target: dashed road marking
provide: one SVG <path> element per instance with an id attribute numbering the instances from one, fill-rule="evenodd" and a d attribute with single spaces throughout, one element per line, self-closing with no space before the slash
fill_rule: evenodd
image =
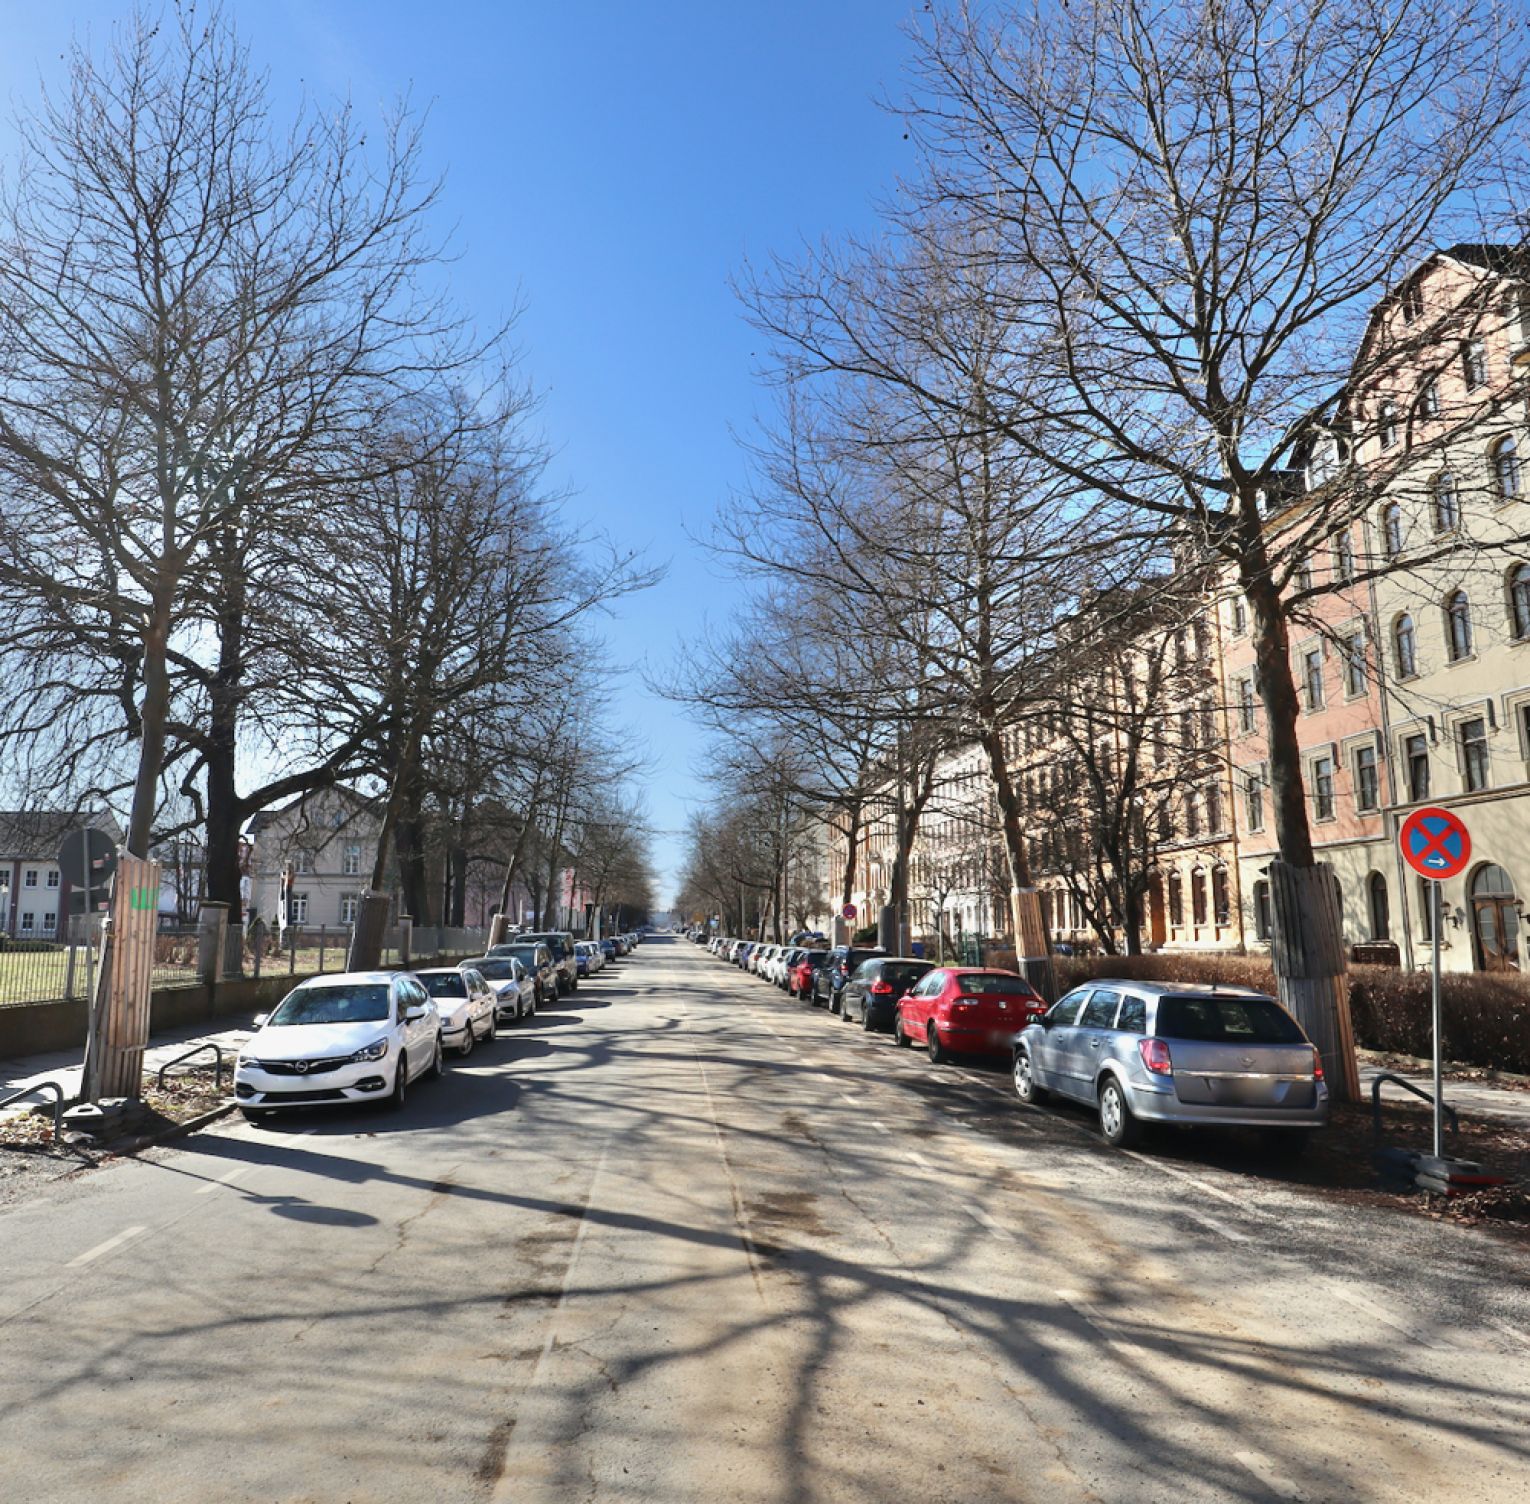
<path id="1" fill-rule="evenodd" d="M 194 1194 L 201 1195 L 207 1195 L 221 1187 L 229 1185 L 250 1172 L 255 1167 L 250 1165 L 240 1165 L 230 1170 L 216 1180 L 210 1181 L 198 1189 Z"/>
<path id="2" fill-rule="evenodd" d="M 1122 1150 L 1124 1154 L 1166 1175 L 1183 1181 L 1212 1196 L 1238 1208 L 1246 1214 L 1265 1218 L 1267 1214 L 1237 1197 L 1202 1179 L 1166 1164 L 1162 1160 L 1131 1150 Z"/>
<path id="3" fill-rule="evenodd" d="M 1306 1496 L 1297 1484 L 1288 1478 L 1276 1474 L 1269 1459 L 1261 1454 L 1249 1451 L 1239 1451 L 1232 1454 L 1235 1460 L 1268 1489 L 1281 1498 L 1291 1500 L 1304 1500 Z"/>
<path id="4" fill-rule="evenodd" d="M 931 1162 L 917 1150 L 907 1151 L 907 1157 L 926 1169 L 933 1168 Z"/>
<path id="5" fill-rule="evenodd" d="M 1055 1294 L 1071 1307 L 1113 1347 L 1138 1359 L 1146 1359 L 1149 1355 L 1135 1343 L 1114 1334 L 1107 1319 L 1083 1296 L 1078 1292 L 1060 1289 Z"/>
<path id="6" fill-rule="evenodd" d="M 1248 1235 L 1244 1234 L 1209 1216 L 1186 1207 L 1182 1206 L 1178 1208 L 1186 1217 L 1225 1239 L 1234 1242 L 1245 1243 L 1251 1241 Z"/>
<path id="7" fill-rule="evenodd" d="M 1012 1241 L 1012 1235 L 1008 1230 L 981 1207 L 974 1205 L 968 1205 L 966 1209 L 969 1215 L 991 1233 L 1002 1241 Z"/>
<path id="8" fill-rule="evenodd" d="M 70 1260 L 65 1267 L 72 1268 L 82 1267 L 112 1251 L 145 1231 L 145 1227 L 140 1225 L 126 1228 L 110 1238 Z"/>

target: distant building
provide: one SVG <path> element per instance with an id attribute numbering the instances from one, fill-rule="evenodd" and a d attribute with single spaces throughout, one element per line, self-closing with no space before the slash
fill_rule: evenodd
<path id="1" fill-rule="evenodd" d="M 102 813 L 30 810 L 24 811 L 0 811 L 0 932 L 16 938 L 53 939 L 65 930 L 71 902 L 71 886 L 63 877 L 56 859 L 63 836 L 76 829 L 96 828 L 105 832 L 115 844 L 122 839 L 122 829 L 111 815 Z"/>

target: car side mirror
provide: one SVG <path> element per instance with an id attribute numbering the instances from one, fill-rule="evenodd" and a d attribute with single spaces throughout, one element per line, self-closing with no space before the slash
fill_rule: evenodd
<path id="1" fill-rule="evenodd" d="M 258 1029 L 262 1027 L 268 1022 L 270 1015 L 267 1013 L 260 1013 L 255 1016 L 253 1020 L 253 1027 Z"/>
<path id="2" fill-rule="evenodd" d="M 407 1009 L 404 1016 L 406 1021 L 415 1021 L 425 1016 L 427 1010 L 422 1006 L 416 1006 Z"/>

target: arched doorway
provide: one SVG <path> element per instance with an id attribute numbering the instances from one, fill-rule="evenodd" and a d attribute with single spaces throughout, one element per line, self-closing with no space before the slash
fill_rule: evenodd
<path id="1" fill-rule="evenodd" d="M 1519 917 L 1514 885 L 1508 873 L 1500 865 L 1489 863 L 1478 868 L 1469 882 L 1477 969 L 1486 972 L 1519 971 Z"/>
<path id="2" fill-rule="evenodd" d="M 1374 941 L 1384 941 L 1390 939 L 1389 899 L 1385 876 L 1378 872 L 1372 872 L 1367 880 L 1367 892 L 1370 926 L 1370 938 Z"/>

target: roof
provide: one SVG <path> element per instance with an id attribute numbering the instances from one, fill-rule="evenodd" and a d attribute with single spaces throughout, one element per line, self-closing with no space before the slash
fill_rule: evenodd
<path id="1" fill-rule="evenodd" d="M 334 784 L 300 794 L 284 803 L 259 811 L 252 816 L 246 828 L 246 836 L 253 838 L 283 815 L 293 811 L 301 811 L 305 804 L 314 803 L 316 807 L 327 796 L 336 795 L 351 805 L 353 814 L 371 806 L 375 803 L 346 785 Z"/>
<path id="2" fill-rule="evenodd" d="M 397 976 L 407 974 L 404 968 L 395 969 L 333 973 L 310 977 L 300 984 L 306 988 L 325 987 L 340 984 L 369 983 L 387 985 Z"/>
<path id="3" fill-rule="evenodd" d="M 112 815 L 96 811 L 67 811 L 23 810 L 19 811 L 0 811 L 0 856 L 54 860 L 63 837 L 71 831 L 94 826 L 105 831 L 114 841 L 120 839 L 121 830 Z"/>
<path id="4" fill-rule="evenodd" d="M 1119 978 L 1095 977 L 1079 983 L 1079 987 L 1092 986 L 1125 988 L 1157 997 L 1173 995 L 1205 997 L 1216 996 L 1269 999 L 1270 995 L 1251 988 L 1228 984 L 1205 984 L 1193 982 L 1151 981 Z"/>

